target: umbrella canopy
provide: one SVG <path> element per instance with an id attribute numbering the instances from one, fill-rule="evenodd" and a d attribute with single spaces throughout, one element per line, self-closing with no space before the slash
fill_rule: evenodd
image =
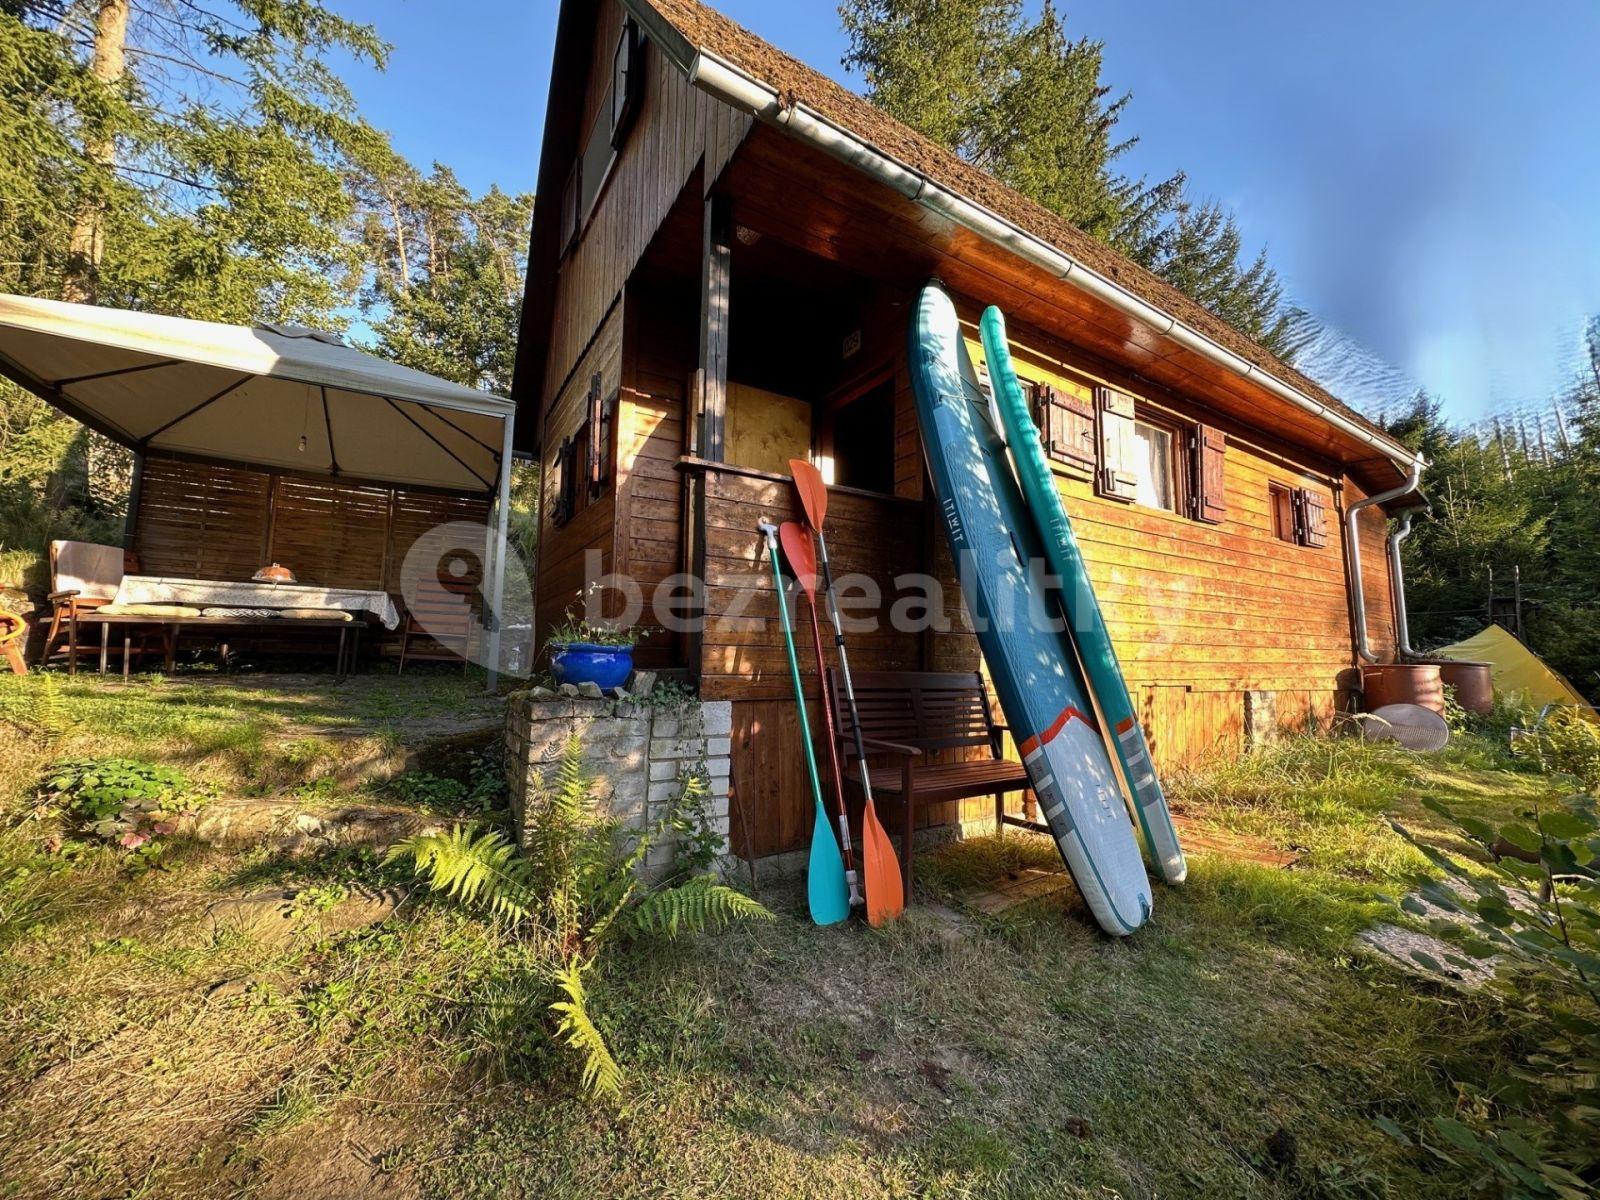
<path id="1" fill-rule="evenodd" d="M 485 493 L 496 491 L 506 427 L 515 412 L 511 401 L 401 366 L 347 346 L 333 334 L 291 326 L 245 327 L 0 294 L 0 372 L 128 448 L 371 482 Z"/>

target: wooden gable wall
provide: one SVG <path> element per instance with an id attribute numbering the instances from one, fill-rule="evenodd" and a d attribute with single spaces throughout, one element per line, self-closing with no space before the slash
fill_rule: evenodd
<path id="1" fill-rule="evenodd" d="M 623 391 L 624 308 L 652 309 L 650 296 L 624 297 L 624 287 L 677 200 L 691 192 L 702 198 L 742 140 L 753 118 L 704 95 L 648 42 L 644 46 L 645 80 L 641 106 L 578 241 L 556 270 L 540 415 L 544 484 L 536 606 L 536 636 L 539 640 L 574 600 L 582 585 L 586 551 L 596 551 L 605 571 L 624 569 L 659 578 L 680 569 L 676 531 L 668 543 L 666 533 L 681 513 L 671 462 L 681 450 L 680 432 L 650 391 Z M 605 380 L 605 400 L 615 418 L 610 427 L 612 470 L 603 495 L 567 524 L 556 528 L 551 519 L 560 444 L 584 423 L 589 380 L 597 373 Z M 595 118 L 608 85 L 611 57 L 623 27 L 623 9 L 613 0 L 601 1 L 581 118 L 584 133 Z M 619 485 L 639 497 L 642 524 L 630 533 L 615 504 Z M 674 656 L 673 646 L 656 638 L 641 647 L 639 662 L 661 666 Z M 673 380 L 653 385 L 673 390 Z"/>
<path id="2" fill-rule="evenodd" d="M 640 110 L 578 243 L 559 266 L 545 372 L 544 412 L 546 441 L 553 430 L 548 404 L 559 392 L 690 177 L 703 163 L 702 186 L 708 190 L 741 142 L 753 118 L 696 90 L 653 44 L 645 44 L 645 94 Z M 613 0 L 601 0 L 598 27 L 581 119 L 586 132 L 605 93 L 612 54 L 623 25 L 623 9 Z"/>

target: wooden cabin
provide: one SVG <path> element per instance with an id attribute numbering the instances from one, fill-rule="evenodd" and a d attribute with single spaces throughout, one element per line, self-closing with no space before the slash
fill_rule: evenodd
<path id="1" fill-rule="evenodd" d="M 650 636 L 637 655 L 641 666 L 686 671 L 706 698 L 733 700 L 734 850 L 761 856 L 797 848 L 810 818 L 790 677 L 757 521 L 798 518 L 785 463 L 809 455 L 831 478 L 830 543 L 835 569 L 876 580 L 881 613 L 895 604 L 899 576 L 928 572 L 955 586 L 945 539 L 931 504 L 906 360 L 909 311 L 920 286 L 939 277 L 972 323 L 987 304 L 999 304 L 1126 673 L 1157 755 L 1167 769 L 1241 745 L 1264 725 L 1323 720 L 1341 703 L 1358 659 L 1358 596 L 1372 656 L 1393 657 L 1395 624 L 1381 507 L 1360 511 L 1360 587 L 1341 517 L 1358 499 L 1415 486 L 1414 456 L 1330 395 L 1160 280 L 694 0 L 566 0 L 560 14 L 514 393 L 523 448 L 537 453 L 545 474 L 535 597 L 538 640 L 599 572 L 630 576 L 648 589 L 681 574 L 704 578 L 704 592 L 680 591 L 705 628 Z M 958 607 L 950 628 L 903 633 L 886 626 L 849 640 L 856 669 L 977 669 L 981 657 Z"/>

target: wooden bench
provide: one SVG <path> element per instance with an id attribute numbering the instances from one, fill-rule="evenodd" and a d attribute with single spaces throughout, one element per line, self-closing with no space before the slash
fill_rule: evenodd
<path id="1" fill-rule="evenodd" d="M 864 746 L 869 756 L 893 759 L 893 765 L 866 765 L 875 799 L 896 801 L 902 809 L 900 857 L 906 900 L 911 898 L 916 807 L 990 795 L 994 797 L 997 829 L 1008 823 L 1035 829 L 1035 823 L 1006 815 L 1003 796 L 1031 788 L 1024 765 L 1004 758 L 1002 736 L 1008 728 L 995 722 L 986 688 L 979 673 L 948 673 L 864 671 L 852 675 Z M 828 688 L 847 784 L 860 792 L 862 764 L 857 760 L 853 725 L 838 669 L 829 669 Z M 962 761 L 924 762 L 932 752 L 983 750 L 983 755 Z"/>

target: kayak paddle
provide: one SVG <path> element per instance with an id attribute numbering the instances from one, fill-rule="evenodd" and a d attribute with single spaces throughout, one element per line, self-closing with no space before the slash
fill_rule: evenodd
<path id="1" fill-rule="evenodd" d="M 817 467 L 803 459 L 790 460 L 791 471 L 808 523 L 817 540 L 827 608 L 834 629 L 841 679 L 851 720 L 864 799 L 862 860 L 868 922 L 877 927 L 902 915 L 907 898 L 899 863 L 888 835 L 876 813 L 840 617 L 837 608 L 823 527 L 827 509 L 827 488 Z"/>
<path id="2" fill-rule="evenodd" d="M 845 920 L 851 908 L 844 865 L 823 803 L 806 706 L 778 556 L 777 528 L 769 522 L 761 522 L 758 527 L 764 538 L 771 561 L 777 602 L 797 704 L 802 741 L 815 805 L 815 818 L 807 874 L 807 890 L 810 913 L 815 923 L 827 926 Z"/>
<path id="3" fill-rule="evenodd" d="M 862 902 L 855 870 L 843 781 L 827 681 L 827 671 L 815 594 L 817 574 L 814 546 L 809 530 L 797 522 L 785 522 L 779 528 L 779 538 L 785 558 L 809 602 L 814 645 L 818 666 L 819 693 L 834 788 L 840 840 L 852 908 Z"/>

